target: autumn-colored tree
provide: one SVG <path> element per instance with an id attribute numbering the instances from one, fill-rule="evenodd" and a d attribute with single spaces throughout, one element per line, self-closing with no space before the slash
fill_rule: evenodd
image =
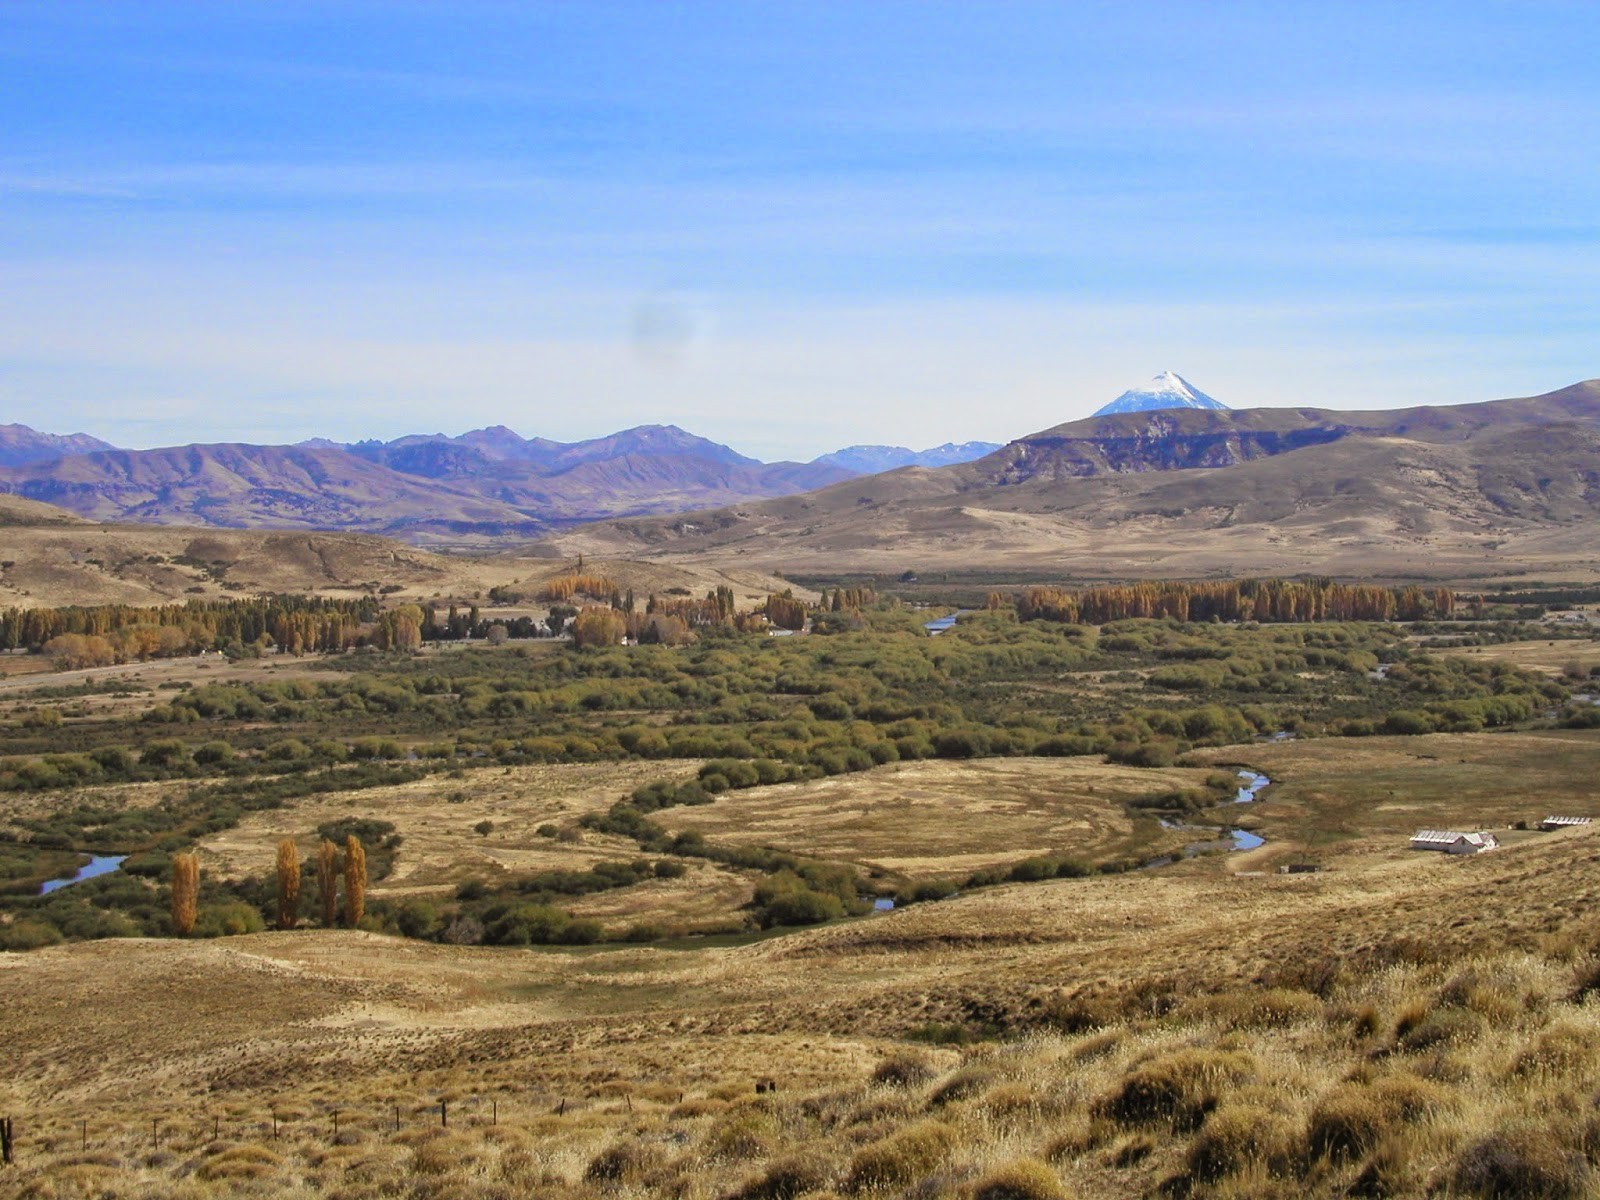
<path id="1" fill-rule="evenodd" d="M 348 835 L 346 842 L 344 858 L 345 904 L 346 926 L 356 929 L 364 915 L 364 903 L 367 880 L 366 855 L 360 840 L 353 835 Z"/>
<path id="2" fill-rule="evenodd" d="M 579 646 L 610 646 L 620 644 L 626 632 L 626 624 L 622 615 L 609 608 L 597 606 L 590 606 L 584 608 L 572 622 L 571 630 L 574 643 Z"/>
<path id="3" fill-rule="evenodd" d="M 769 595 L 764 606 L 766 618 L 774 625 L 782 629 L 799 630 L 804 628 L 807 615 L 807 607 L 804 602 L 796 599 L 790 595 Z"/>
<path id="4" fill-rule="evenodd" d="M 293 839 L 285 838 L 278 845 L 276 869 L 278 906 L 277 922 L 280 930 L 293 930 L 298 923 L 301 882 L 301 865 L 296 845 Z"/>
<path id="5" fill-rule="evenodd" d="M 605 599 L 618 591 L 616 583 L 604 575 L 582 573 L 582 570 L 553 578 L 545 583 L 539 593 L 539 598 L 546 601 L 564 602 L 583 595 L 593 599 Z"/>
<path id="6" fill-rule="evenodd" d="M 172 861 L 171 914 L 174 933 L 180 936 L 186 936 L 193 932 L 197 915 L 200 867 L 197 854 L 180 852 L 174 855 Z"/>
<path id="7" fill-rule="evenodd" d="M 317 865 L 317 875 L 320 899 L 322 926 L 330 929 L 336 922 L 338 910 L 338 880 L 340 872 L 340 863 L 338 849 L 331 841 L 324 839 L 319 846 Z"/>

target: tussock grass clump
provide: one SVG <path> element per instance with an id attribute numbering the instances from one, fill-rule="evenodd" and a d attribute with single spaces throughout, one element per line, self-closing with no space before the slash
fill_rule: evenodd
<path id="1" fill-rule="evenodd" d="M 1600 1027 L 1567 1023 L 1546 1029 L 1516 1057 L 1512 1070 L 1514 1075 L 1524 1077 L 1541 1074 L 1560 1075 L 1593 1075 L 1600 1062 Z"/>
<path id="2" fill-rule="evenodd" d="M 584 1174 L 585 1181 L 606 1185 L 633 1185 L 642 1182 L 647 1175 L 662 1165 L 663 1156 L 660 1148 L 637 1140 L 629 1140 L 615 1143 L 596 1154 L 587 1165 Z"/>
<path id="3" fill-rule="evenodd" d="M 1452 1179 L 1455 1194 L 1490 1200 L 1574 1200 L 1591 1195 L 1596 1175 L 1581 1152 L 1572 1146 L 1558 1127 L 1543 1123 L 1531 1123 L 1497 1131 L 1471 1145 L 1457 1157 Z"/>
<path id="4" fill-rule="evenodd" d="M 961 1068 L 945 1079 L 933 1090 L 928 1101 L 929 1107 L 940 1107 L 968 1099 L 985 1091 L 998 1077 L 994 1069 L 980 1065 L 973 1065 Z"/>
<path id="5" fill-rule="evenodd" d="M 1472 1009 L 1454 1008 L 1440 1008 L 1432 1011 L 1419 1023 L 1408 1029 L 1397 1041 L 1397 1048 L 1408 1053 L 1416 1053 L 1441 1047 L 1466 1043 L 1477 1039 L 1487 1031 L 1487 1021 L 1482 1015 Z"/>
<path id="6" fill-rule="evenodd" d="M 1445 1087 L 1406 1071 L 1397 1071 L 1373 1082 L 1367 1091 L 1387 1122 L 1415 1122 L 1434 1119 L 1460 1109 L 1459 1098 Z"/>
<path id="7" fill-rule="evenodd" d="M 897 1132 L 863 1147 L 853 1157 L 846 1173 L 844 1184 L 846 1191 L 857 1192 L 873 1188 L 906 1186 L 935 1169 L 954 1151 L 958 1141 L 956 1132 L 950 1125 L 934 1121 L 923 1121 L 904 1128 Z"/>
<path id="8" fill-rule="evenodd" d="M 977 1105 L 990 1121 L 1003 1125 L 1021 1125 L 1061 1114 L 1065 1106 L 1060 1096 L 1046 1088 L 1023 1082 L 1002 1082 L 984 1094 Z"/>
<path id="9" fill-rule="evenodd" d="M 1091 1062 L 1108 1056 L 1120 1048 L 1127 1039 L 1128 1035 L 1126 1030 L 1118 1028 L 1106 1030 L 1083 1039 L 1069 1050 L 1069 1057 L 1074 1061 L 1081 1063 Z"/>
<path id="10" fill-rule="evenodd" d="M 772 1162 L 763 1173 L 745 1184 L 733 1194 L 732 1200 L 792 1200 L 806 1194 L 820 1191 L 827 1187 L 834 1177 L 834 1167 L 829 1161 L 816 1154 L 790 1154 Z"/>
<path id="11" fill-rule="evenodd" d="M 919 1053 L 906 1051 L 896 1053 L 880 1062 L 871 1074 L 874 1083 L 895 1087 L 910 1088 L 918 1087 L 932 1080 L 936 1074 L 936 1070 L 927 1056 Z"/>
<path id="12" fill-rule="evenodd" d="M 1298 1144 L 1298 1128 L 1282 1113 L 1252 1104 L 1224 1104 L 1209 1115 L 1190 1145 L 1186 1160 L 1188 1172 L 1196 1179 L 1209 1183 L 1253 1169 L 1263 1169 L 1274 1174 L 1285 1172 L 1294 1161 Z"/>
<path id="13" fill-rule="evenodd" d="M 771 1152 L 775 1128 L 771 1115 L 760 1109 L 745 1107 L 730 1112 L 713 1124 L 704 1143 L 705 1153 L 710 1157 L 732 1160 L 747 1160 L 761 1157 Z"/>
<path id="14" fill-rule="evenodd" d="M 1313 1158 L 1340 1162 L 1358 1159 L 1376 1147 L 1385 1129 L 1385 1114 L 1368 1088 L 1343 1084 L 1322 1097 L 1313 1108 L 1308 1122 L 1306 1138 L 1308 1151 Z"/>
<path id="15" fill-rule="evenodd" d="M 1117 1088 L 1100 1102 L 1099 1110 L 1112 1119 L 1126 1125 L 1169 1123 L 1177 1130 L 1193 1129 L 1217 1105 L 1224 1090 L 1252 1080 L 1258 1071 L 1255 1058 L 1245 1051 L 1186 1048 L 1150 1059 L 1127 1074 Z"/>
<path id="16" fill-rule="evenodd" d="M 1326 1007 L 1318 997 L 1306 991 L 1280 987 L 1261 990 L 1249 990 L 1202 998 L 1187 1007 L 1194 1016 L 1215 1020 L 1231 1029 L 1258 1029 L 1279 1028 L 1323 1020 Z"/>
<path id="17" fill-rule="evenodd" d="M 1029 1157 L 1007 1163 L 985 1174 L 973 1185 L 972 1200 L 1068 1200 L 1068 1194 L 1054 1171 L 1039 1159 Z"/>

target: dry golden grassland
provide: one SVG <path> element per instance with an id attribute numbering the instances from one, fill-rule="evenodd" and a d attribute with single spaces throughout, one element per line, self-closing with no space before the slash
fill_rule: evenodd
<path id="1" fill-rule="evenodd" d="M 1600 642 L 1557 639 L 1514 642 L 1491 645 L 1447 648 L 1434 651 L 1441 654 L 1462 655 L 1510 663 L 1522 668 L 1555 676 L 1575 668 L 1586 674 L 1600 665 Z"/>
<path id="2" fill-rule="evenodd" d="M 1275 782 L 1247 812 L 1250 826 L 1269 837 L 1268 861 L 1311 852 L 1315 858 L 1354 852 L 1392 855 L 1407 860 L 1406 837 L 1420 828 L 1488 829 L 1513 842 L 1523 835 L 1509 827 L 1522 820 L 1533 826 L 1547 814 L 1600 816 L 1600 792 L 1595 783 L 1600 758 L 1600 730 L 1543 731 L 1326 739 L 1202 751 L 1196 756 L 1217 764 L 1244 762 L 1267 773 Z"/>
<path id="3" fill-rule="evenodd" d="M 1160 870 L 1000 887 L 741 945 L 518 950 L 454 947 L 345 931 L 304 931 L 208 941 L 96 941 L 0 957 L 0 996 L 10 1068 L 0 1078 L 0 1110 L 17 1118 L 18 1165 L 0 1174 L 0 1197 L 595 1197 L 1007 1197 L 1600 1196 L 1600 1116 L 1591 1102 L 1600 1065 L 1600 828 L 1538 836 L 1467 861 L 1403 849 L 1415 824 L 1485 825 L 1587 807 L 1600 738 L 1556 732 L 1304 741 L 1209 751 L 1216 764 L 1250 763 L 1277 781 L 1248 816 L 1278 846 L 1321 842 L 1325 871 L 1297 876 L 1239 873 L 1251 856 L 1207 856 Z M 865 863 L 895 856 L 892 830 L 859 817 L 874 806 L 901 824 L 907 861 L 944 861 L 952 822 L 989 855 L 1014 836 L 1020 856 L 1062 836 L 1126 838 L 1121 800 L 1207 771 L 1134 772 L 1077 759 L 926 764 L 721 796 L 705 809 L 666 811 L 717 838 L 802 836 L 785 818 L 803 805 L 830 854 Z M 544 854 L 529 826 L 606 803 L 629 783 L 612 765 L 488 771 L 335 799 L 327 815 L 385 815 L 406 832 L 392 886 L 449 884 L 455 855 Z M 323 800 L 298 801 L 207 842 L 211 865 L 269 863 L 276 836 L 315 826 Z M 504 848 L 470 830 L 483 817 L 508 824 Z M 547 853 L 581 856 L 602 846 L 552 844 Z M 961 813 L 962 800 L 992 807 L 982 822 Z M 930 1046 L 911 1035 L 978 1041 Z"/>
<path id="4" fill-rule="evenodd" d="M 1101 762 L 1098 758 L 1056 759 L 999 759 L 970 762 L 939 760 L 895 764 L 865 773 L 725 793 L 714 805 L 669 810 L 661 819 L 671 830 L 697 830 L 713 842 L 767 846 L 911 876 L 955 876 L 1037 855 L 1070 854 L 1092 861 L 1153 853 L 1153 848 L 1173 840 L 1152 817 L 1131 817 L 1124 806 L 1129 800 L 1163 791 L 1202 787 L 1210 772 L 1203 769 L 1146 770 Z"/>
<path id="5" fill-rule="evenodd" d="M 494 951 L 407 943 L 358 933 L 274 934 L 204 943 L 97 942 L 0 959 L 0 989 L 15 1068 L 0 1086 L 0 1105 L 19 1118 L 19 1164 L 0 1178 L 4 1196 L 778 1196 L 1145 1196 L 1157 1190 L 1199 1196 L 1593 1196 L 1591 1083 L 1600 1065 L 1600 1010 L 1590 998 L 1600 836 L 1584 831 L 1463 862 L 1418 853 L 1408 871 L 1356 858 L 1324 876 L 1234 878 L 1197 864 L 1167 872 L 1010 887 L 741 947 L 702 950 Z M 1005 1024 L 1012 1038 L 962 1047 L 920 1048 L 902 1039 L 928 1022 Z"/>

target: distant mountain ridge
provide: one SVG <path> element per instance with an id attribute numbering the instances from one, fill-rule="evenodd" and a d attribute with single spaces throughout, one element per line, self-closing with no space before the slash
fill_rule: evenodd
<path id="1" fill-rule="evenodd" d="M 914 451 L 906 447 L 882 445 L 855 445 L 815 458 L 812 463 L 838 467 L 856 474 L 870 475 L 908 466 L 941 467 L 976 460 L 1001 448 L 999 443 L 970 441 L 962 444 L 948 443 L 921 451 Z"/>
<path id="2" fill-rule="evenodd" d="M 551 540 L 549 552 L 716 561 L 723 556 L 784 571 L 1023 568 L 1095 578 L 1317 573 L 1408 578 L 1560 571 L 1562 579 L 1600 575 L 1600 379 L 1537 397 L 1397 410 L 1334 411 L 1305 408 L 1226 410 L 1183 408 L 1096 416 L 1041 430 L 972 463 L 852 480 L 810 493 L 676 516 L 598 523 Z"/>
<path id="3" fill-rule="evenodd" d="M 1182 408 L 1229 411 L 1228 406 L 1201 391 L 1182 377 L 1171 371 L 1163 371 L 1143 387 L 1128 390 L 1092 414 L 1098 416 Z"/>
<path id="4" fill-rule="evenodd" d="M 0 467 L 21 466 L 36 462 L 45 462 L 68 455 L 115 449 L 111 444 L 83 433 L 60 435 L 39 432 L 25 425 L 14 424 L 0 425 Z"/>
<path id="5" fill-rule="evenodd" d="M 996 443 L 949 444 L 918 452 L 896 447 L 856 447 L 806 463 L 765 463 L 674 425 L 650 424 L 572 443 L 524 437 L 502 424 L 453 436 L 437 433 L 343 443 L 316 437 L 288 447 L 225 442 L 128 451 L 84 435 L 58 437 L 19 426 L 4 427 L 11 456 L 0 461 L 0 491 L 61 507 L 91 520 L 222 527 L 353 531 L 394 536 L 419 544 L 472 545 L 512 538 L 532 539 L 583 521 L 684 510 L 808 491 L 866 473 L 904 465 L 936 466 L 973 460 L 998 448 Z"/>

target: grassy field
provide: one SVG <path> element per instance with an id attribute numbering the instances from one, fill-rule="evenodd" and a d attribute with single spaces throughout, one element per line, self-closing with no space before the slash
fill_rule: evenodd
<path id="1" fill-rule="evenodd" d="M 1590 1196 L 1596 1183 L 1583 1151 L 1590 1119 L 1585 1082 L 1600 1065 L 1600 1012 L 1589 1002 L 1600 835 L 1580 831 L 1466 861 L 1353 853 L 1321 876 L 1237 877 L 1200 862 L 1161 872 L 998 888 L 897 913 L 728 948 L 502 951 L 422 944 L 352 932 L 274 934 L 199 943 L 107 940 L 0 958 L 0 994 L 14 1067 L 0 1084 L 0 1107 L 18 1117 L 18 1166 L 0 1176 L 0 1196 L 223 1196 L 769 1195 L 1146 1196 L 1157 1189 L 1217 1197 L 1369 1194 L 1404 1196 Z M 916 1037 L 967 1029 L 980 1038 L 967 1046 L 928 1046 Z M 63 1011 L 93 1013 L 63 1037 Z"/>
<path id="2" fill-rule="evenodd" d="M 1273 848 L 1261 857 L 1270 862 L 1298 856 L 1327 857 L 1354 849 L 1402 852 L 1410 834 L 1421 828 L 1490 829 L 1514 841 L 1522 835 L 1510 828 L 1520 821 L 1534 827 L 1547 814 L 1600 816 L 1593 774 L 1600 757 L 1600 730 L 1566 730 L 1313 740 L 1252 746 L 1245 755 L 1239 748 L 1201 752 L 1199 756 L 1219 764 L 1247 760 L 1276 781 L 1250 809 L 1251 824 L 1269 837 Z"/>
<path id="3" fill-rule="evenodd" d="M 957 876 L 1033 856 L 1071 854 L 1094 863 L 1127 856 L 1148 857 L 1174 841 L 1153 817 L 1131 817 L 1124 805 L 1130 800 L 1166 790 L 1201 787 L 1210 771 L 1179 768 L 1148 770 L 1105 763 L 1093 758 L 900 763 L 858 775 L 732 792 L 710 806 L 672 810 L 665 822 L 671 829 L 693 829 L 718 842 L 769 846 L 905 876 Z"/>
<path id="4" fill-rule="evenodd" d="M 1463 655 L 1510 663 L 1523 668 L 1542 672 L 1554 676 L 1576 670 L 1586 675 L 1600 666 L 1600 642 L 1566 639 L 1509 642 L 1495 645 L 1452 648 L 1440 651 L 1448 654 Z"/>

